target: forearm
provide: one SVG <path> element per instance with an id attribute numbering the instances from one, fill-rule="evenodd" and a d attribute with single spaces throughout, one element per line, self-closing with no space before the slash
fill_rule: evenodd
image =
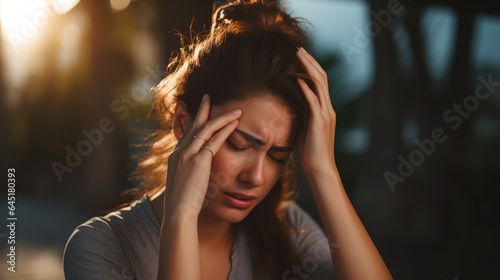
<path id="1" fill-rule="evenodd" d="M 335 269 L 336 271 L 337 279 L 384 279 L 382 280 L 392 279 L 392 277 L 379 253 L 365 229 L 353 207 L 343 187 L 337 168 L 334 167 L 326 171 L 306 176 L 311 187 L 321 220 L 331 245 L 331 251 Z"/>
<path id="2" fill-rule="evenodd" d="M 157 280 L 197 280 L 201 279 L 201 269 L 198 238 L 197 220 L 192 217 L 190 219 L 179 217 L 166 216 L 163 220 L 160 236 L 159 251 Z"/>

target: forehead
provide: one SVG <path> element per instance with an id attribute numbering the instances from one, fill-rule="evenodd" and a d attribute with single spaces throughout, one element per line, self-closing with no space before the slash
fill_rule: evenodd
<path id="1" fill-rule="evenodd" d="M 210 114 L 210 119 L 214 118 L 220 115 L 233 110 L 238 109 L 242 109 L 242 114 L 237 128 L 258 138 L 271 145 L 284 146 L 293 146 L 295 140 L 297 125 L 296 117 L 290 108 L 269 97 L 262 97 L 250 97 L 243 100 L 232 101 L 220 106 L 212 106 Z"/>

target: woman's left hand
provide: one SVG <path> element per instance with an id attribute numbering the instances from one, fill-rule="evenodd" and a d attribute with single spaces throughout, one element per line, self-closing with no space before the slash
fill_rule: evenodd
<path id="1" fill-rule="evenodd" d="M 336 168 L 334 156 L 334 144 L 336 120 L 336 115 L 331 104 L 329 93 L 327 75 L 317 61 L 301 47 L 296 54 L 305 69 L 310 76 L 315 88 L 311 89 L 305 81 L 299 78 L 298 82 L 309 104 L 310 112 L 308 127 L 300 132 L 296 145 L 297 154 L 302 167 L 308 175 L 316 174 Z"/>
<path id="2" fill-rule="evenodd" d="M 393 279 L 384 262 L 356 213 L 343 187 L 334 159 L 334 143 L 336 116 L 330 101 L 326 73 L 312 56 L 307 53 L 301 48 L 297 56 L 312 80 L 312 90 L 303 79 L 297 80 L 309 104 L 310 114 L 307 128 L 300 132 L 296 145 L 296 150 L 314 196 L 315 201 L 325 232 L 328 237 L 337 278 L 348 279 Z M 335 249 L 340 246 L 345 249 Z"/>

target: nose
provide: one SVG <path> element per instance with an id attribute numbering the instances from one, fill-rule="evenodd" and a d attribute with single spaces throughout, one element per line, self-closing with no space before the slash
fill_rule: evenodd
<path id="1" fill-rule="evenodd" d="M 239 178 L 240 181 L 248 183 L 252 187 L 256 187 L 260 186 L 264 184 L 264 171 L 265 153 L 257 153 L 247 160 L 243 169 L 240 173 Z"/>

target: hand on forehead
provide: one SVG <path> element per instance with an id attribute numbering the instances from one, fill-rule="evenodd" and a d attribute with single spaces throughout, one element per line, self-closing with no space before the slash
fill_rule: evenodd
<path id="1" fill-rule="evenodd" d="M 293 146 L 296 134 L 297 125 L 295 121 L 295 117 L 289 108 L 269 98 L 255 97 L 251 97 L 244 100 L 232 101 L 220 106 L 212 106 L 209 119 L 211 119 L 230 111 L 237 109 L 241 109 L 243 113 L 238 125 L 237 130 L 248 136 L 259 144 L 264 144 L 282 146 Z"/>

